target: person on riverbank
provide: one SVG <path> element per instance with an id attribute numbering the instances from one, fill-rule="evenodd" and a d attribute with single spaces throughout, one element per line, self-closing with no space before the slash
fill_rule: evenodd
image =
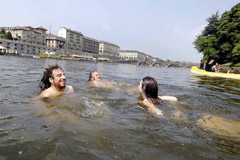
<path id="1" fill-rule="evenodd" d="M 206 67 L 207 61 L 204 61 L 203 68 L 205 71 L 206 69 Z"/>
<path id="2" fill-rule="evenodd" d="M 214 59 L 211 59 L 211 60 L 207 62 L 205 67 L 205 71 L 214 72 L 213 68 L 212 68 L 214 65 Z"/>
<path id="3" fill-rule="evenodd" d="M 229 74 L 234 74 L 234 69 L 233 68 L 229 68 L 227 72 Z"/>
<path id="4" fill-rule="evenodd" d="M 176 97 L 168 96 L 158 96 L 158 86 L 157 82 L 154 78 L 150 77 L 144 77 L 140 82 L 139 87 L 138 85 L 139 92 L 143 99 L 144 100 L 139 102 L 139 103 L 144 105 L 149 111 L 158 115 L 163 115 L 163 113 L 159 108 L 158 110 L 157 106 L 160 105 L 160 101 L 163 100 L 173 101 L 177 101 L 177 99 Z"/>
<path id="5" fill-rule="evenodd" d="M 61 95 L 61 94 L 74 91 L 72 86 L 68 85 L 66 85 L 66 78 L 63 69 L 61 68 L 57 65 L 52 65 L 54 66 L 48 66 L 50 67 L 46 68 L 44 72 L 41 80 L 39 85 L 42 91 L 39 96 L 40 97 L 46 97 L 44 98 L 55 97 Z"/>
<path id="6" fill-rule="evenodd" d="M 212 66 L 211 70 L 214 72 L 216 72 L 220 73 L 221 71 L 220 65 L 221 64 L 217 63 L 216 64 Z"/>

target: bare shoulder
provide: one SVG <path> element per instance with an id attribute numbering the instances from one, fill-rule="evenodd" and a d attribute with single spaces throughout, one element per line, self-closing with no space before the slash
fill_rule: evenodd
<path id="1" fill-rule="evenodd" d="M 50 97 L 50 93 L 49 89 L 45 89 L 47 90 L 44 90 L 40 93 L 38 97 L 42 97 L 40 98 L 46 97 Z"/>
<path id="2" fill-rule="evenodd" d="M 163 115 L 163 112 L 159 109 L 153 104 L 149 102 L 145 101 L 140 101 L 140 104 L 142 104 L 151 112 L 158 115 Z"/>
<path id="3" fill-rule="evenodd" d="M 67 92 L 74 92 L 74 90 L 72 86 L 68 85 L 67 86 Z"/>
<path id="4" fill-rule="evenodd" d="M 178 101 L 176 97 L 172 96 L 158 96 L 160 99 L 165 100 L 171 101 L 174 102 Z"/>

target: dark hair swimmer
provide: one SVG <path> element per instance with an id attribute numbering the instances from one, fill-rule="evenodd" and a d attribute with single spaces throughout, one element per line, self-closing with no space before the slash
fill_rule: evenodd
<path id="1" fill-rule="evenodd" d="M 54 66 L 48 66 L 50 67 L 46 68 L 43 74 L 43 76 L 40 82 L 40 87 L 42 91 L 39 96 L 40 97 L 46 97 L 44 98 L 51 97 L 55 97 L 65 92 L 72 92 L 74 91 L 72 86 L 68 85 L 66 85 L 66 78 L 63 69 L 61 68 L 57 65 L 52 65 Z"/>
<path id="2" fill-rule="evenodd" d="M 140 83 L 138 87 L 140 95 L 142 96 L 144 100 L 139 103 L 143 104 L 149 111 L 158 115 L 163 115 L 163 112 L 159 109 L 156 107 L 160 102 L 160 100 L 177 101 L 177 99 L 176 97 L 168 96 L 158 96 L 158 85 L 156 80 L 152 77 L 144 77 L 140 82 Z"/>

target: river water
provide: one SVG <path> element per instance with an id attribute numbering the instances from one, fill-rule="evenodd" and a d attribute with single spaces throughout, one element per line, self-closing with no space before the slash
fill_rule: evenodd
<path id="1" fill-rule="evenodd" d="M 12 57 L 0 56 L 0 159 L 8 160 L 17 159 L 139 159 L 167 159 L 171 160 L 202 159 L 240 159 L 240 142 L 239 137 L 234 137 L 230 134 L 223 135 L 199 125 L 198 120 L 205 115 L 210 114 L 240 122 L 240 81 L 230 79 L 202 77 L 191 75 L 190 69 L 135 66 L 126 64 L 92 63 L 88 62 L 50 59 L 36 59 L 20 57 Z M 75 93 L 67 94 L 52 100 L 37 101 L 31 100 L 40 93 L 39 84 L 44 68 L 52 64 L 58 64 L 64 69 L 68 84 L 74 87 Z M 146 76 L 153 76 L 159 83 L 159 94 L 178 97 L 178 102 L 173 104 L 167 103 L 161 108 L 165 116 L 155 116 L 138 104 L 139 96 L 136 91 L 140 80 Z M 96 69 L 104 80 L 118 83 L 117 88 L 95 88 L 89 85 L 87 81 L 89 72 Z"/>

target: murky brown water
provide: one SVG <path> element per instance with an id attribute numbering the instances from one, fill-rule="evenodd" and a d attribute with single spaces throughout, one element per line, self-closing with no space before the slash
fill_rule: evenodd
<path id="1" fill-rule="evenodd" d="M 198 120 L 207 114 L 215 115 L 221 117 L 239 122 L 240 118 L 240 81 L 218 78 L 200 77 L 192 76 L 189 69 L 148 67 L 120 64 L 109 64 L 59 60 L 12 57 L 0 56 L 0 159 L 120 159 L 177 159 L 181 160 L 190 159 L 239 159 L 240 153 L 240 138 L 232 136 L 232 131 L 223 135 L 198 125 Z M 44 69 L 50 64 L 59 64 L 65 71 L 68 84 L 74 87 L 75 93 L 62 96 L 52 100 L 30 102 L 39 92 L 38 85 Z M 145 76 L 152 76 L 156 78 L 159 84 L 159 91 L 161 95 L 169 95 L 176 96 L 180 101 L 176 104 L 168 104 L 161 106 L 164 113 L 164 117 L 157 117 L 143 109 L 137 102 L 139 97 L 136 93 L 136 89 L 139 82 Z M 120 89 L 108 88 L 96 88 L 90 87 L 87 81 L 90 70 L 97 70 L 105 80 L 117 82 Z"/>

